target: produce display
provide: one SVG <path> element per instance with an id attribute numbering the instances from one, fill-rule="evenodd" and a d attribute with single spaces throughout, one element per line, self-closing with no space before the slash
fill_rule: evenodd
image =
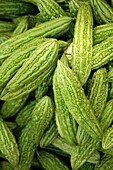
<path id="1" fill-rule="evenodd" d="M 113 1 L 101 0 L 0 0 L 0 170 L 113 170 Z"/>

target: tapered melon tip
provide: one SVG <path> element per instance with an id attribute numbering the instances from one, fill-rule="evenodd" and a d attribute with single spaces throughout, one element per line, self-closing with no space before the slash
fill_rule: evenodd
<path id="1" fill-rule="evenodd" d="M 42 101 L 47 102 L 47 101 L 51 101 L 51 98 L 50 97 L 46 95 L 46 97 L 45 95 L 42 99 Z"/>
<path id="2" fill-rule="evenodd" d="M 56 46 L 58 49 L 59 43 L 58 45 L 58 40 L 56 39 L 49 39 L 48 41 L 52 46 Z"/>
<path id="3" fill-rule="evenodd" d="M 57 62 L 58 67 L 60 65 L 61 61 L 59 59 Z"/>
<path id="4" fill-rule="evenodd" d="M 107 149 L 109 149 L 109 145 L 108 145 L 102 141 L 102 148 L 106 150 Z"/>
<path id="5" fill-rule="evenodd" d="M 57 67 L 58 69 L 62 67 L 63 63 L 59 60 L 57 62 Z"/>
<path id="6" fill-rule="evenodd" d="M 64 68 L 64 69 L 68 69 L 68 68 L 61 60 L 57 60 L 57 67 Z"/>
<path id="7" fill-rule="evenodd" d="M 58 66 L 62 66 L 63 65 L 62 61 L 58 60 L 57 63 Z"/>
<path id="8" fill-rule="evenodd" d="M 57 63 L 57 67 L 60 72 L 65 72 L 66 70 L 69 71 L 69 69 L 62 61 L 58 60 Z"/>
<path id="9" fill-rule="evenodd" d="M 5 92 L 3 91 L 0 95 L 0 100 L 6 101 L 5 100 L 4 96 L 7 94 L 5 90 Z"/>

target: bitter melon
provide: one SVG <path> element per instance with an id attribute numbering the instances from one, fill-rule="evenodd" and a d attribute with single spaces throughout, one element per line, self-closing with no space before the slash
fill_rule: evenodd
<path id="1" fill-rule="evenodd" d="M 70 17 L 65 16 L 58 18 L 45 22 L 41 24 L 36 27 L 34 27 L 23 33 L 14 37 L 13 37 L 1 44 L 0 45 L 0 60 L 1 60 L 10 56 L 13 51 L 21 46 L 27 42 L 32 40 L 37 37 L 55 37 L 59 37 L 65 33 L 70 29 L 70 25 L 73 19 Z"/>
<path id="2" fill-rule="evenodd" d="M 19 143 L 18 141 L 20 155 L 20 159 L 18 165 L 14 168 L 17 170 L 29 170 L 30 168 L 33 157 L 35 151 L 37 146 L 36 145 L 33 141 L 32 134 L 32 129 L 31 122 L 28 122 L 28 123 L 23 129 L 19 138 Z"/>
<path id="3" fill-rule="evenodd" d="M 11 56 L 6 59 L 5 60 L 2 64 L 0 68 L 1 72 L 0 70 L 0 90 L 1 92 L 3 88 L 4 88 L 7 83 L 13 76 L 23 64 L 34 50 L 36 49 L 38 45 L 48 40 L 47 38 L 37 38 L 39 37 L 35 38 L 27 43 L 26 43 L 21 47 L 14 51 Z M 59 53 L 63 51 L 68 45 L 70 43 L 59 40 L 58 42 L 59 46 L 59 50 L 58 48 Z"/>
<path id="4" fill-rule="evenodd" d="M 91 0 L 91 4 L 93 9 L 94 16 L 97 23 L 101 25 L 102 24 L 108 23 L 112 23 L 113 21 L 113 10 L 111 6 L 106 2 L 108 1 L 102 0 Z"/>
<path id="5" fill-rule="evenodd" d="M 95 73 L 94 71 L 93 78 L 91 80 L 90 87 L 88 88 L 90 88 L 88 93 L 89 93 L 87 97 L 89 99 L 90 103 L 91 106 L 94 112 L 94 113 L 98 120 L 100 120 L 100 118 L 103 114 L 103 111 L 107 100 L 108 92 L 108 82 L 106 80 L 107 72 L 105 68 L 102 68 L 98 69 Z M 88 141 L 89 136 L 84 129 L 80 126 L 78 126 L 77 135 L 76 134 L 77 142 L 81 145 Z M 100 124 L 100 121 L 99 122 Z"/>
<path id="6" fill-rule="evenodd" d="M 93 153 L 95 150 L 96 149 L 99 147 L 99 141 L 92 139 L 94 138 L 89 138 L 88 141 L 78 148 L 78 149 L 77 153 L 73 153 L 71 156 L 71 163 L 72 169 L 77 169 L 81 167 L 79 166 L 82 166 L 89 158 Z"/>
<path id="7" fill-rule="evenodd" d="M 7 33 L 1 33 L 0 36 L 0 44 L 7 40 L 11 37 L 12 32 L 8 32 L 9 34 L 7 36 Z M 2 59 L 0 62 L 2 63 Z"/>
<path id="8" fill-rule="evenodd" d="M 46 96 L 44 96 L 35 106 L 32 112 L 32 116 L 31 121 L 32 129 L 33 139 L 34 141 L 37 145 L 38 147 L 41 138 L 44 132 L 44 131 L 48 126 L 53 116 L 54 112 L 54 106 L 52 101 L 50 97 Z"/>
<path id="9" fill-rule="evenodd" d="M 53 75 L 49 76 L 51 77 L 47 77 L 47 78 L 44 82 L 39 85 L 35 91 L 35 97 L 36 101 L 39 101 L 45 94 L 46 96 L 46 94 L 48 91 L 50 84 L 51 86 L 52 80 Z"/>
<path id="10" fill-rule="evenodd" d="M 67 107 L 63 98 L 59 84 L 59 81 L 57 76 L 55 72 L 53 80 L 53 85 L 54 97 L 56 108 L 55 114 L 56 118 L 56 122 L 58 130 L 59 133 L 61 137 L 65 139 L 71 144 L 75 144 L 76 142 L 76 137 L 77 125 L 75 120 L 69 112 L 68 108 Z"/>
<path id="11" fill-rule="evenodd" d="M 0 98 L 3 100 L 9 100 L 17 98 L 25 94 L 27 94 L 34 90 L 49 76 L 50 76 L 55 68 L 57 59 L 58 57 L 58 45 L 57 41 L 52 39 L 53 40 L 48 40 L 38 46 L 37 46 L 36 50 L 33 51 L 28 59 L 22 66 L 14 76 L 8 83 L 7 85 L 2 92 L 2 93 Z"/>
<path id="12" fill-rule="evenodd" d="M 1 72 L 0 70 L 0 90 L 1 92 L 4 87 L 5 87 L 7 83 L 14 75 L 27 59 L 28 57 L 29 59 L 30 54 L 35 50 L 38 45 L 46 41 L 46 39 L 44 38 L 35 38 L 29 42 L 25 44 L 21 47 L 14 51 L 14 53 L 3 62 L 0 68 Z"/>
<path id="13" fill-rule="evenodd" d="M 105 154 L 104 154 L 100 162 L 96 165 L 95 166 L 94 170 L 113 170 L 113 156 Z"/>
<path id="14" fill-rule="evenodd" d="M 108 92 L 108 82 L 106 80 L 107 76 L 107 72 L 106 68 L 101 68 L 99 69 L 95 72 L 94 72 L 92 80 L 93 81 L 90 95 L 89 100 L 95 115 L 97 118 L 98 120 L 101 115 L 102 113 L 103 115 L 103 110 L 105 106 L 107 100 Z"/>
<path id="15" fill-rule="evenodd" d="M 60 60 L 65 64 L 65 65 L 70 67 L 69 61 L 64 51 L 63 55 L 62 55 Z"/>
<path id="16" fill-rule="evenodd" d="M 61 170 L 69 170 L 68 166 L 62 162 L 59 158 L 51 153 L 45 151 L 42 151 L 38 152 L 38 158 L 43 168 L 47 170 L 53 170 L 54 169 L 59 170 L 63 169 Z"/>
<path id="17" fill-rule="evenodd" d="M 112 126 L 108 128 L 105 132 L 103 136 L 102 143 L 103 150 L 104 149 L 108 149 L 112 147 L 113 147 L 113 126 Z"/>
<path id="18" fill-rule="evenodd" d="M 0 113 L 3 118 L 7 118 L 15 115 L 24 105 L 29 96 L 28 94 L 23 96 L 22 96 L 19 98 L 13 100 L 7 101 L 6 100 L 2 106 L 1 111 Z"/>
<path id="19" fill-rule="evenodd" d="M 87 141 L 89 137 L 89 135 L 79 124 L 76 135 L 77 143 L 80 145 L 82 145 L 87 142 Z"/>
<path id="20" fill-rule="evenodd" d="M 12 166 L 16 166 L 18 164 L 19 158 L 19 153 L 18 146 L 17 144 L 14 136 L 10 130 L 7 126 L 6 124 L 0 116 L 0 150 L 3 154 L 6 159 L 10 162 Z"/>
<path id="21" fill-rule="evenodd" d="M 106 64 L 110 61 L 113 60 L 113 36 L 110 37 L 100 43 L 93 46 L 93 50 L 92 63 L 92 70 L 95 69 L 101 68 L 100 67 L 105 65 Z"/>
<path id="22" fill-rule="evenodd" d="M 54 111 L 54 107 L 52 102 L 50 98 L 51 97 L 45 96 L 37 103 L 36 104 L 32 112 L 32 117 L 30 121 L 28 123 L 24 128 L 19 138 L 19 143 L 20 159 L 19 164 L 17 166 L 17 170 L 28 170 L 30 168 L 32 161 L 34 153 L 36 149 L 39 144 L 41 138 L 44 133 L 45 130 L 49 124 L 53 115 Z"/>
<path id="23" fill-rule="evenodd" d="M 45 147 L 52 143 L 53 140 L 54 142 L 54 139 L 58 136 L 58 132 L 56 124 L 54 120 L 52 119 L 48 127 L 44 133 L 40 141 L 40 147 Z"/>
<path id="24" fill-rule="evenodd" d="M 46 20 L 48 20 L 61 17 L 62 16 L 66 16 L 67 14 L 65 12 L 58 3 L 53 0 L 48 0 L 50 1 L 44 0 L 36 0 L 36 3 L 40 12 L 41 13 L 43 18 Z"/>
<path id="25" fill-rule="evenodd" d="M 87 162 L 95 164 L 99 163 L 101 158 L 100 154 L 96 149 L 91 156 L 87 161 Z"/>
<path id="26" fill-rule="evenodd" d="M 101 25 L 95 27 L 93 30 L 93 45 L 97 44 L 103 41 L 104 40 L 105 40 L 109 37 L 113 35 L 113 23 L 109 23 Z"/>
<path id="27" fill-rule="evenodd" d="M 91 71 L 92 55 L 93 36 L 93 20 L 92 11 L 90 5 L 86 3 L 83 3 L 79 9 L 77 16 L 76 22 L 75 25 L 74 35 L 72 47 L 72 61 L 71 66 L 72 64 L 72 69 L 76 72 L 83 86 L 85 84 L 89 76 Z"/>
<path id="28" fill-rule="evenodd" d="M 113 120 L 113 99 L 112 99 L 110 100 L 106 103 L 106 104 L 102 114 L 101 115 L 99 119 L 100 125 L 101 126 L 103 131 L 105 132 L 111 124 Z"/>
<path id="29" fill-rule="evenodd" d="M 72 0 L 70 1 L 69 2 L 69 9 L 72 17 L 76 17 L 78 12 L 78 8 L 79 9 L 81 5 L 80 1 L 76 0 Z"/>
<path id="30" fill-rule="evenodd" d="M 113 82 L 113 69 L 112 67 L 108 73 L 107 78 L 107 79 L 109 82 Z"/>
<path id="31" fill-rule="evenodd" d="M 64 153 L 68 154 L 68 158 L 72 153 L 76 153 L 77 151 L 79 146 L 77 145 L 71 145 L 71 144 L 66 141 L 68 140 L 66 140 L 60 136 L 57 137 L 57 139 L 56 137 L 52 143 L 52 145 L 58 148 L 64 152 Z"/>
<path id="32" fill-rule="evenodd" d="M 77 17 L 77 15 L 78 11 L 82 4 L 82 3 L 86 3 L 84 2 L 89 3 L 90 3 L 90 0 L 73 0 L 69 1 L 69 9 L 72 17 Z"/>
<path id="33" fill-rule="evenodd" d="M 69 111 L 75 119 L 79 125 L 85 129 L 88 134 L 97 139 L 101 139 L 102 132 L 99 124 L 94 114 L 89 101 L 85 95 L 84 91 L 80 82 L 78 79 L 77 75 L 69 68 L 66 66 L 60 61 L 58 61 L 58 64 L 56 70 L 56 74 L 53 78 L 53 85 L 55 81 L 55 76 L 57 77 L 57 81 L 59 85 L 59 88 L 60 90 L 66 105 L 69 110 Z"/>
<path id="34" fill-rule="evenodd" d="M 0 33 L 3 33 L 13 31 L 15 28 L 15 24 L 13 22 L 9 22 L 0 20 Z"/>
<path id="35" fill-rule="evenodd" d="M 15 29 L 12 34 L 12 36 L 15 36 L 27 31 L 29 27 L 29 17 L 27 16 L 23 16 L 20 21 L 18 25 Z"/>
<path id="36" fill-rule="evenodd" d="M 27 3 L 17 1 L 19 2 L 9 1 L 11 2 L 9 2 L 6 0 L 5 0 L 1 2 L 0 0 L 0 18 L 3 19 L 11 19 L 24 15 L 31 14 L 35 14 L 39 11 L 38 10 L 34 5 Z"/>
<path id="37" fill-rule="evenodd" d="M 51 1 L 45 0 L 33 0 L 33 3 L 35 3 L 37 5 L 41 15 L 44 21 L 52 20 L 56 18 L 59 18 L 63 16 L 70 16 L 68 15 L 67 14 L 57 2 L 54 1 L 56 0 L 49 0 Z M 72 22 L 71 25 L 70 30 L 66 33 L 67 37 L 68 37 L 72 38 L 73 34 L 73 26 L 74 26 Z M 32 0 L 30 0 L 31 1 L 32 3 Z"/>
<path id="38" fill-rule="evenodd" d="M 33 109 L 34 109 L 36 102 L 35 100 L 28 102 L 18 113 L 16 118 L 15 121 L 20 127 L 22 127 L 26 126 L 27 123 L 31 120 L 32 114 L 31 114 Z"/>
<path id="39" fill-rule="evenodd" d="M 17 128 L 17 123 L 8 121 L 5 121 L 6 124 L 8 128 L 12 131 Z"/>
<path id="40" fill-rule="evenodd" d="M 108 149 L 106 149 L 100 148 L 100 151 L 109 155 L 112 155 L 113 157 L 113 147 L 112 147 Z"/>

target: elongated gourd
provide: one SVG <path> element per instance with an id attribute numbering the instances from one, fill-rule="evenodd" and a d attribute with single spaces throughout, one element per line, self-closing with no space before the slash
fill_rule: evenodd
<path id="1" fill-rule="evenodd" d="M 99 163 L 101 158 L 100 154 L 96 149 L 87 161 L 88 162 L 95 164 Z"/>
<path id="2" fill-rule="evenodd" d="M 70 155 L 73 155 L 78 154 L 78 150 L 79 151 L 81 146 L 77 145 L 72 145 L 70 144 L 64 139 L 59 136 L 52 142 L 52 146 L 53 145 L 64 151 L 66 153 Z M 98 163 L 100 159 L 100 155 L 98 151 L 96 150 L 91 154 L 87 153 L 89 154 L 86 155 L 89 157 L 88 160 L 87 161 L 91 163 L 95 163 L 94 164 Z M 88 155 L 90 156 L 87 155 L 90 154 Z"/>
<path id="3" fill-rule="evenodd" d="M 112 23 L 113 21 L 113 8 L 106 2 L 108 1 L 102 0 L 91 0 L 91 4 L 93 9 L 93 11 L 95 18 L 96 22 L 101 25 L 101 24 L 108 23 Z"/>
<path id="4" fill-rule="evenodd" d="M 62 55 L 60 60 L 67 66 L 69 67 L 70 66 L 69 61 L 64 51 L 63 55 Z"/>
<path id="5" fill-rule="evenodd" d="M 8 128 L 12 131 L 18 127 L 16 126 L 18 126 L 16 122 L 6 121 L 5 122 Z"/>
<path id="6" fill-rule="evenodd" d="M 19 98 L 12 100 L 4 102 L 3 106 L 2 104 L 1 112 L 0 113 L 3 118 L 7 118 L 15 115 L 24 105 L 29 96 L 28 94 L 23 96 L 22 96 Z"/>
<path id="7" fill-rule="evenodd" d="M 21 47 L 14 51 L 10 57 L 6 58 L 4 62 L 2 64 L 0 68 L 0 91 L 2 91 L 4 87 L 5 87 L 7 83 L 15 74 L 18 70 L 29 57 L 32 52 L 36 49 L 38 45 L 46 41 L 48 39 L 42 38 L 35 38 L 29 42 L 25 44 Z"/>
<path id="8" fill-rule="evenodd" d="M 41 138 L 44 133 L 45 130 L 48 126 L 53 116 L 54 111 L 54 107 L 52 101 L 49 96 L 45 96 L 37 103 L 36 104 L 32 112 L 32 116 L 31 121 L 29 121 L 27 125 L 23 128 L 22 132 L 19 138 L 19 142 L 20 158 L 19 164 L 17 166 L 17 170 L 26 170 L 30 169 L 30 168 L 32 161 L 34 153 L 36 149 L 39 144 Z"/>
<path id="9" fill-rule="evenodd" d="M 13 134 L 7 126 L 6 124 L 0 116 L 0 150 L 6 159 L 10 162 L 12 166 L 16 166 L 18 164 L 19 158 L 19 153 L 18 146 L 16 142 L 15 138 Z"/>
<path id="10" fill-rule="evenodd" d="M 101 125 L 104 124 L 103 119 L 100 123 L 100 117 L 105 116 L 103 115 L 104 109 L 104 108 L 106 104 L 108 93 L 108 82 L 106 81 L 107 73 L 106 68 L 101 68 L 99 69 L 95 72 L 94 73 L 92 78 L 91 81 L 89 93 L 87 97 L 89 99 L 90 103 L 95 115 L 99 121 L 99 122 Z M 89 137 L 88 133 L 86 133 L 86 132 L 80 125 L 78 128 L 76 137 L 79 144 L 81 145 L 85 143 Z M 100 127 L 103 129 L 105 129 L 102 126 Z M 112 115 L 112 114 L 113 113 L 109 114 Z M 105 113 L 106 115 L 106 112 Z M 109 117 L 108 118 L 109 120 Z"/>
<path id="11" fill-rule="evenodd" d="M 113 120 L 113 99 L 112 99 L 110 100 L 106 103 L 106 104 L 102 114 L 101 115 L 99 119 L 100 125 L 101 126 L 103 131 L 105 132 L 111 124 Z"/>
<path id="12" fill-rule="evenodd" d="M 27 123 L 31 120 L 32 114 L 31 115 L 33 108 L 34 110 L 34 107 L 36 103 L 36 101 L 34 100 L 32 101 L 31 101 L 24 106 L 18 113 L 16 118 L 15 121 L 20 127 L 22 127 L 26 126 Z"/>
<path id="13" fill-rule="evenodd" d="M 2 91 L 2 90 L 6 85 L 9 80 L 13 77 L 18 70 L 29 57 L 32 52 L 36 49 L 39 44 L 43 43 L 48 40 L 50 39 L 48 38 L 41 38 L 37 37 L 32 40 L 26 43 L 22 46 L 20 47 L 11 54 L 13 55 L 9 55 L 11 56 L 5 59 L 5 60 L 0 67 L 0 91 Z M 61 52 L 67 47 L 69 43 L 59 40 L 59 42 L 58 40 L 59 47 L 58 51 Z"/>
<path id="14" fill-rule="evenodd" d="M 35 151 L 37 146 L 36 145 L 33 141 L 32 134 L 32 129 L 31 122 L 27 122 L 29 123 L 23 128 L 19 138 L 19 143 L 18 141 L 19 145 L 18 143 L 19 146 L 20 158 L 19 162 L 15 169 L 20 170 L 29 170 L 31 165 L 31 164 L 34 154 Z"/>
<path id="15" fill-rule="evenodd" d="M 93 31 L 93 45 L 97 44 L 103 41 L 104 40 L 105 40 L 109 37 L 113 35 L 113 23 L 106 23 L 108 24 L 103 24 L 95 27 Z"/>
<path id="16" fill-rule="evenodd" d="M 109 61 L 113 60 L 113 36 L 110 37 L 100 43 L 93 46 L 93 50 L 92 63 L 92 70 L 97 69 L 103 66 L 109 62 Z"/>
<path id="17" fill-rule="evenodd" d="M 62 170 L 60 169 L 65 170 L 69 170 L 69 169 L 66 164 L 63 163 L 58 157 L 51 153 L 45 151 L 41 151 L 38 153 L 38 157 L 39 161 L 44 169 L 49 170 L 57 169 L 58 170 Z"/>
<path id="18" fill-rule="evenodd" d="M 75 144 L 76 142 L 76 137 L 77 125 L 75 120 L 69 112 L 69 111 L 66 105 L 62 95 L 61 90 L 59 86 L 59 81 L 58 81 L 56 73 L 54 74 L 53 85 L 54 97 L 56 108 L 55 117 L 56 115 L 56 122 L 58 130 L 59 133 L 61 137 L 65 139 L 71 144 Z"/>
<path id="19" fill-rule="evenodd" d="M 68 141 L 66 140 L 60 136 L 56 136 L 58 137 L 54 139 L 52 143 L 52 145 L 58 148 L 64 152 L 65 153 L 69 155 L 71 155 L 73 152 L 76 153 L 79 147 L 78 145 L 74 145 L 69 143 L 70 142 L 66 142 Z"/>
<path id="20" fill-rule="evenodd" d="M 101 148 L 100 151 L 109 155 L 112 155 L 113 157 L 113 147 L 112 147 L 108 149 L 105 149 Z"/>
<path id="21" fill-rule="evenodd" d="M 108 84 L 110 84 L 110 85 L 109 94 L 108 92 L 108 97 L 109 99 L 113 99 L 113 82 L 112 82 Z"/>
<path id="22" fill-rule="evenodd" d="M 71 23 L 73 19 L 69 17 L 65 16 L 62 17 L 58 18 L 57 18 L 53 20 L 48 21 L 41 24 L 36 27 L 32 28 L 25 32 L 21 34 L 11 38 L 3 43 L 1 44 L 0 45 L 0 60 L 4 58 L 6 58 L 11 55 L 11 54 L 13 51 L 27 42 L 32 40 L 36 37 L 50 37 L 48 38 L 53 37 L 51 38 L 56 37 L 58 37 L 62 35 L 70 29 L 70 23 Z"/>
<path id="23" fill-rule="evenodd" d="M 39 101 L 45 94 L 46 96 L 46 94 L 48 91 L 50 84 L 51 86 L 52 80 L 53 75 L 49 76 L 51 77 L 47 77 L 47 78 L 44 82 L 39 85 L 35 91 L 35 97 L 36 101 Z"/>
<path id="24" fill-rule="evenodd" d="M 101 115 L 102 113 L 103 115 L 103 110 L 105 106 L 107 100 L 108 94 L 108 82 L 106 81 L 107 77 L 107 71 L 105 67 L 99 69 L 95 72 L 94 72 L 92 80 L 93 81 L 91 90 L 89 100 L 95 115 L 97 118 L 98 120 Z"/>
<path id="25" fill-rule="evenodd" d="M 56 124 L 56 122 L 52 119 L 48 127 L 44 133 L 40 141 L 40 147 L 45 147 L 52 143 L 53 140 L 54 142 L 54 139 L 58 136 L 58 132 Z"/>
<path id="26" fill-rule="evenodd" d="M 44 21 L 52 20 L 56 18 L 59 18 L 63 16 L 70 16 L 64 11 L 66 10 L 63 10 L 61 6 L 54 0 L 48 0 L 50 1 L 46 0 L 30 0 L 31 3 L 35 3 L 39 10 L 40 11 L 41 17 Z M 72 38 L 73 34 L 73 23 L 71 23 L 71 25 L 70 29 L 66 34 L 66 36 Z"/>
<path id="27" fill-rule="evenodd" d="M 53 102 L 50 97 L 46 96 L 45 96 L 41 99 L 39 99 L 41 100 L 37 103 L 32 112 L 32 117 L 31 121 L 32 127 L 33 139 L 36 144 L 39 145 L 40 140 L 44 132 L 44 131 L 48 126 L 53 116 L 54 112 L 54 106 Z"/>
<path id="28" fill-rule="evenodd" d="M 25 94 L 27 94 L 34 90 L 49 76 L 50 76 L 55 68 L 57 59 L 58 57 L 58 44 L 56 40 L 49 40 L 41 44 L 37 47 L 35 51 L 32 52 L 29 58 L 22 66 L 15 75 L 8 83 L 7 85 L 2 92 L 1 96 L 0 98 L 3 100 L 9 100 L 17 98 Z"/>
<path id="29" fill-rule="evenodd" d="M 0 1 L 0 18 L 3 19 L 11 19 L 16 18 L 20 16 L 30 14 L 34 14 L 35 12 L 35 15 L 38 11 L 36 7 L 34 5 L 27 3 L 16 1 L 9 1 L 9 2 L 6 0 L 2 1 Z"/>
<path id="30" fill-rule="evenodd" d="M 11 37 L 12 32 L 8 32 L 8 36 L 7 33 L 1 33 L 0 36 L 0 44 L 7 40 Z M 0 64 L 1 66 L 2 61 L 1 59 Z"/>
<path id="31" fill-rule="evenodd" d="M 78 76 L 81 82 L 83 86 L 87 80 L 89 76 L 91 71 L 92 55 L 93 36 L 92 34 L 93 32 L 93 20 L 92 11 L 90 5 L 87 3 L 83 3 L 79 9 L 77 16 L 76 22 L 75 24 L 74 35 L 72 47 L 72 61 L 71 66 L 72 64 L 72 69 L 76 72 Z"/>
<path id="32" fill-rule="evenodd" d="M 69 1 L 69 8 L 71 15 L 71 16 L 76 17 L 78 12 L 78 8 L 79 9 L 81 5 L 80 1 L 76 0 L 73 0 Z"/>
<path id="33" fill-rule="evenodd" d="M 43 18 L 46 20 L 48 20 L 61 17 L 62 16 L 66 16 L 67 14 L 65 12 L 57 2 L 54 1 L 56 0 L 48 0 L 50 1 L 44 0 L 36 0 L 36 3 L 40 12 L 41 13 Z"/>
<path id="34" fill-rule="evenodd" d="M 70 12 L 73 17 L 76 17 L 79 9 L 81 7 L 82 3 L 86 3 L 84 2 L 88 3 L 86 2 L 90 3 L 90 0 L 72 0 L 70 1 L 69 2 L 69 8 Z"/>
<path id="35" fill-rule="evenodd" d="M 89 140 L 85 143 L 79 148 L 78 147 L 78 151 L 75 155 L 74 152 L 71 156 L 71 163 L 72 169 L 77 169 L 85 163 L 93 153 L 95 150 L 96 149 L 98 148 L 99 144 L 99 142 L 98 141 L 93 139 L 94 138 L 89 138 Z"/>
<path id="36" fill-rule="evenodd" d="M 3 33 L 13 31 L 15 28 L 15 24 L 13 22 L 9 22 L 0 20 L 0 33 Z"/>
<path id="37" fill-rule="evenodd" d="M 27 16 L 23 16 L 20 21 L 18 25 L 15 29 L 12 34 L 12 37 L 20 34 L 27 31 L 29 27 L 29 19 L 28 21 L 29 17 Z"/>
<path id="38" fill-rule="evenodd" d="M 89 135 L 79 124 L 76 135 L 77 143 L 80 145 L 82 145 L 87 142 L 87 141 L 89 137 Z"/>
<path id="39" fill-rule="evenodd" d="M 108 82 L 113 82 L 113 68 L 111 68 L 107 75 L 107 78 Z"/>
<path id="40" fill-rule="evenodd" d="M 113 147 L 113 126 L 112 126 L 108 128 L 105 132 L 103 136 L 102 143 L 103 150 L 104 149 L 108 149 L 112 147 Z"/>
<path id="41" fill-rule="evenodd" d="M 57 79 L 59 86 L 62 95 L 66 105 L 70 112 L 77 122 L 77 123 L 83 127 L 86 132 L 94 138 L 99 139 L 101 139 L 102 132 L 99 124 L 94 114 L 89 101 L 85 95 L 84 91 L 80 82 L 78 79 L 77 75 L 69 68 L 66 66 L 60 61 L 58 61 L 58 65 L 57 66 L 55 75 L 53 78 L 53 84 L 55 80 L 55 76 L 57 77 Z"/>
<path id="42" fill-rule="evenodd" d="M 101 160 L 98 164 L 95 165 L 95 169 L 93 170 L 112 170 L 113 168 L 113 156 L 106 154 L 104 154 Z"/>

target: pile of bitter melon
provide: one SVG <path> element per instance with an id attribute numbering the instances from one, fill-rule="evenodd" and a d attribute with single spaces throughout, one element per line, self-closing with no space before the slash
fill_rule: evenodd
<path id="1" fill-rule="evenodd" d="M 106 0 L 0 0 L 0 170 L 113 170 L 113 1 L 108 3 Z"/>

